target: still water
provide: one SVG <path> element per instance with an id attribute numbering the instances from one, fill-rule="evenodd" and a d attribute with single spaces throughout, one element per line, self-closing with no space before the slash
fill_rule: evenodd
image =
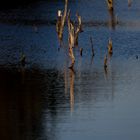
<path id="1" fill-rule="evenodd" d="M 64 5 L 64 1 L 48 1 L 43 1 L 35 2 L 26 6 L 20 6 L 13 9 L 0 10 L 0 140 L 87 140 L 139 140 L 140 138 L 140 75 L 140 22 L 140 0 L 133 0 L 132 6 L 128 8 L 127 0 L 115 0 L 115 8 L 114 15 L 119 20 L 117 25 L 110 24 L 111 17 L 108 11 L 104 0 L 72 0 L 68 3 L 72 13 L 72 18 L 75 19 L 75 13 L 78 11 L 82 17 L 83 21 L 84 32 L 79 35 L 79 47 L 74 50 L 76 61 L 74 71 L 67 68 L 70 64 L 70 59 L 68 55 L 67 34 L 67 27 L 65 27 L 63 43 L 63 47 L 60 48 L 55 29 L 56 17 L 58 9 L 63 9 Z M 103 65 L 104 57 L 107 52 L 107 44 L 110 36 L 113 42 L 113 53 L 112 57 L 108 57 L 108 67 L 105 72 Z M 26 63 L 25 68 L 19 65 L 20 56 L 23 51 L 26 56 Z M 95 55 L 92 59 L 91 52 L 90 36 L 93 37 Z M 83 55 L 81 58 L 79 50 L 82 46 L 83 50 Z"/>

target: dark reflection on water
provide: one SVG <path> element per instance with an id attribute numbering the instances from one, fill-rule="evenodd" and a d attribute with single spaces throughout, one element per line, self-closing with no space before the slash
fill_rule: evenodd
<path id="1" fill-rule="evenodd" d="M 130 60 L 130 63 L 125 65 L 121 62 L 116 61 L 112 62 L 109 57 L 108 67 L 105 72 L 103 66 L 93 64 L 93 65 L 86 66 L 89 68 L 82 68 L 82 62 L 79 61 L 78 66 L 74 71 L 70 70 L 65 67 L 62 69 L 42 69 L 38 67 L 29 68 L 17 67 L 4 67 L 0 69 L 0 135 L 1 139 L 9 140 L 13 139 L 17 140 L 22 139 L 43 139 L 41 140 L 50 139 L 58 140 L 69 139 L 85 139 L 86 137 L 90 138 L 103 139 L 100 137 L 104 136 L 109 139 L 126 139 L 131 136 L 135 135 L 139 136 L 136 130 L 129 127 L 128 128 L 124 125 L 132 126 L 139 128 L 139 123 L 136 127 L 135 125 L 139 120 L 140 112 L 136 109 L 132 109 L 138 105 L 138 99 L 139 95 L 139 78 L 139 67 L 135 67 L 140 63 L 136 60 Z M 132 70 L 127 69 L 132 66 Z M 128 134 L 131 129 L 132 134 Z M 137 80 L 137 84 L 133 82 Z M 129 109 L 125 107 L 129 105 Z M 131 119 L 131 122 L 126 121 Z"/>
<path id="2" fill-rule="evenodd" d="M 28 70 L 24 70 L 24 71 L 19 69 L 1 68 L 0 71 L 0 111 L 1 109 L 0 118 L 0 135 L 1 139 L 7 140 L 10 139 L 17 139 L 15 140 L 24 139 L 36 139 L 37 137 L 41 137 L 43 128 L 42 123 L 43 116 L 42 115 L 44 108 L 47 109 L 48 115 L 50 114 L 52 118 L 53 117 L 57 116 L 56 112 L 58 107 L 60 103 L 57 101 L 61 100 L 62 105 L 65 102 L 63 92 L 60 90 L 63 90 L 63 84 L 61 84 L 62 78 L 59 74 L 57 70 L 49 70 L 45 72 L 45 73 L 38 69 Z M 62 87 L 62 89 L 60 88 L 58 87 Z"/>
<path id="3" fill-rule="evenodd" d="M 10 140 L 8 139 L 13 139 L 17 140 L 21 139 L 58 139 L 59 134 L 56 134 L 60 131 L 58 126 L 61 121 L 66 121 L 68 111 L 70 114 L 74 112 L 75 102 L 81 104 L 82 102 L 86 102 L 92 100 L 98 100 L 98 96 L 101 100 L 105 98 L 105 100 L 111 96 L 110 93 L 106 94 L 106 93 L 102 95 L 98 94 L 98 89 L 96 88 L 96 84 L 93 84 L 94 94 L 92 94 L 93 91 L 88 87 L 94 82 L 93 80 L 94 78 L 97 84 L 97 81 L 101 82 L 99 74 L 93 73 L 93 76 L 88 73 L 75 72 L 71 70 L 65 69 L 62 71 L 58 71 L 57 69 L 43 70 L 36 68 L 30 69 L 22 68 L 13 68 L 0 68 L 0 111 L 1 109 L 0 116 L 0 135 L 1 139 Z"/>

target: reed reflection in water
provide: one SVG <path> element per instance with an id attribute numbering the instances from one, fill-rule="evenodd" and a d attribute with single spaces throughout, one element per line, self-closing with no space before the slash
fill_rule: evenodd
<path id="1" fill-rule="evenodd" d="M 60 71 L 56 69 L 45 70 L 41 70 L 40 68 L 27 69 L 27 68 L 22 69 L 14 68 L 15 69 L 7 68 L 0 68 L 0 75 L 1 78 L 0 83 L 0 111 L 1 109 L 0 117 L 0 137 L 6 140 L 13 139 L 17 140 L 21 139 L 54 139 L 58 139 L 59 134 L 57 133 L 62 133 L 64 128 L 72 124 L 70 122 L 70 115 L 75 116 L 76 110 L 80 107 L 81 109 L 82 105 L 85 109 L 88 107 L 88 104 L 92 104 L 99 101 L 100 99 L 106 100 L 112 94 L 99 94 L 100 90 L 103 90 L 99 88 L 98 83 L 102 84 L 102 80 L 99 73 L 91 71 L 92 73 L 79 70 L 74 72 L 70 69 L 65 69 L 64 71 Z M 102 77 L 104 72 L 102 70 Z"/>

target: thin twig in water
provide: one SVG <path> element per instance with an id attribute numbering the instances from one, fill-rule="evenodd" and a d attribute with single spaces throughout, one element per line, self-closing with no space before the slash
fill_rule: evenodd
<path id="1" fill-rule="evenodd" d="M 91 36 L 90 39 L 92 52 L 92 56 L 96 55 L 94 54 L 93 41 Z"/>

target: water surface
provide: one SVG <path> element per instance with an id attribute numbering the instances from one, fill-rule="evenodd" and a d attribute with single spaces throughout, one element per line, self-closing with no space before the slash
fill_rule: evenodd
<path id="1" fill-rule="evenodd" d="M 64 1 L 56 1 L 43 1 L 35 2 L 26 6 L 7 10 L 0 10 L 0 26 L 1 30 L 0 35 L 0 120 L 0 138 L 4 140 L 76 140 L 78 139 L 83 140 L 87 139 L 106 140 L 127 140 L 140 140 L 140 111 L 139 106 L 140 92 L 140 63 L 139 59 L 140 51 L 140 20 L 139 16 L 140 8 L 140 0 L 133 1 L 132 6 L 128 8 L 127 1 L 116 0 L 114 15 L 118 17 L 118 24 L 114 26 L 110 24 L 111 18 L 106 6 L 105 1 L 99 0 L 89 0 L 85 2 L 84 0 L 76 1 L 71 0 L 68 5 L 72 12 L 72 18 L 75 19 L 75 14 L 77 10 L 81 14 L 83 21 L 84 32 L 79 35 L 79 48 L 74 49 L 76 60 L 74 71 L 67 69 L 71 62 L 68 55 L 67 32 L 67 25 L 65 27 L 63 43 L 63 47 L 60 48 L 55 29 L 56 17 L 58 9 L 63 9 L 64 5 Z M 112 57 L 108 57 L 108 67 L 105 72 L 103 65 L 104 57 L 107 52 L 107 44 L 110 36 L 113 42 L 113 53 Z M 26 63 L 25 68 L 19 64 L 20 56 L 23 51 L 26 56 Z M 91 55 L 91 51 L 90 36 L 93 36 L 95 55 L 93 59 Z M 80 46 L 83 48 L 83 57 L 80 56 L 79 51 Z"/>

